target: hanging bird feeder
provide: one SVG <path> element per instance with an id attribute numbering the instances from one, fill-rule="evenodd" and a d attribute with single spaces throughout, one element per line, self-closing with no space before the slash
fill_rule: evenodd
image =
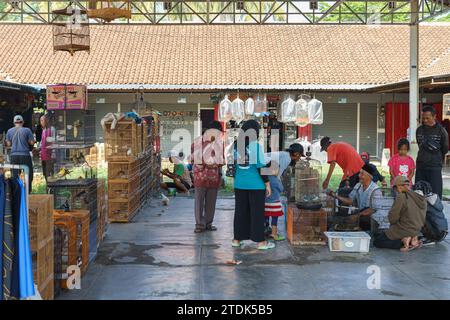
<path id="1" fill-rule="evenodd" d="M 53 45 L 54 51 L 62 51 L 69 52 L 72 56 L 75 52 L 82 51 L 90 52 L 90 31 L 87 16 L 86 17 L 87 12 L 76 7 L 70 3 L 69 6 L 64 9 L 52 11 L 53 17 Z"/>
<path id="2" fill-rule="evenodd" d="M 100 19 L 106 22 L 110 22 L 116 19 L 124 18 L 127 19 L 131 19 L 131 8 L 130 1 L 119 1 L 123 4 L 117 7 L 113 5 L 111 0 L 104 1 L 91 0 L 89 3 L 89 9 L 87 13 L 89 18 L 95 18 Z"/>

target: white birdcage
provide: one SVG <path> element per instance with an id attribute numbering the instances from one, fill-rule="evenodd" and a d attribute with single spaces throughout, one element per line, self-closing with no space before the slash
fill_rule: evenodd
<path id="1" fill-rule="evenodd" d="M 227 122 L 231 120 L 232 118 L 232 104 L 230 100 L 228 99 L 228 95 L 225 95 L 224 99 L 220 102 L 219 107 L 219 115 L 218 120 L 222 122 Z"/>
<path id="2" fill-rule="evenodd" d="M 246 99 L 245 104 L 245 114 L 246 116 L 250 116 L 254 115 L 255 109 L 255 102 L 253 98 L 251 97 L 250 97 Z"/>
<path id="3" fill-rule="evenodd" d="M 290 123 L 295 122 L 296 118 L 295 106 L 295 102 L 289 94 L 281 104 L 279 112 L 280 112 L 280 114 L 279 121 L 285 123 Z"/>
<path id="4" fill-rule="evenodd" d="M 295 119 L 295 123 L 297 126 L 304 127 L 308 125 L 309 123 L 309 117 L 308 102 L 307 98 L 303 95 L 296 101 L 295 106 L 295 115 L 296 113 Z"/>
<path id="5" fill-rule="evenodd" d="M 237 121 L 235 122 L 239 124 L 245 117 L 245 112 L 244 101 L 240 100 L 239 95 L 233 101 L 231 106 L 232 120 Z"/>
<path id="6" fill-rule="evenodd" d="M 319 125 L 323 124 L 323 109 L 322 102 L 314 98 L 308 102 L 309 116 L 309 123 L 313 125 Z"/>

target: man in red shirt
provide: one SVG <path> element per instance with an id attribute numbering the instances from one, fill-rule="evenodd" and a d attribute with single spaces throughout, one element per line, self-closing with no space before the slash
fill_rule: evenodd
<path id="1" fill-rule="evenodd" d="M 342 181 L 339 188 L 343 187 L 345 179 L 349 179 L 351 189 L 358 183 L 358 176 L 361 169 L 364 165 L 364 162 L 356 150 L 349 144 L 345 142 L 334 142 L 332 143 L 329 137 L 325 137 L 320 140 L 321 151 L 327 151 L 327 160 L 330 165 L 327 176 L 323 183 L 323 189 L 327 189 L 336 164 L 337 164 L 342 168 L 343 172 Z"/>

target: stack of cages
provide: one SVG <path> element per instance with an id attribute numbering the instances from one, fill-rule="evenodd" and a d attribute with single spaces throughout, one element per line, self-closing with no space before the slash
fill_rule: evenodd
<path id="1" fill-rule="evenodd" d="M 68 270 L 70 266 L 77 266 L 77 254 L 76 256 L 77 248 L 77 228 L 75 220 L 71 216 L 65 215 L 64 216 L 58 215 L 54 215 L 55 235 L 55 240 L 57 240 L 57 245 L 55 245 L 55 280 L 58 282 L 55 285 L 55 292 L 60 293 L 61 289 L 67 289 Z"/>
<path id="2" fill-rule="evenodd" d="M 292 188 L 292 174 L 290 177 L 290 190 L 295 189 L 295 204 L 291 203 L 288 207 L 287 228 L 287 233 L 288 239 L 292 245 L 312 245 L 325 244 L 325 236 L 324 234 L 327 230 L 327 212 L 322 209 L 321 184 L 321 165 L 319 161 L 307 158 L 306 160 L 299 160 L 295 167 L 295 186 Z M 290 196 L 292 201 L 292 193 Z"/>
<path id="3" fill-rule="evenodd" d="M 91 152 L 95 147 L 96 134 L 95 125 L 95 110 L 87 110 L 87 92 L 85 86 L 77 85 L 57 85 L 47 87 L 47 103 L 49 122 L 52 129 L 54 142 L 49 147 L 52 151 L 52 157 L 54 161 L 54 169 L 53 176 L 48 179 L 47 185 L 49 193 L 54 194 L 55 208 L 60 209 L 88 210 L 90 214 L 90 222 L 96 221 L 97 215 L 97 161 L 96 152 Z"/>
<path id="4" fill-rule="evenodd" d="M 32 255 L 33 275 L 39 292 L 43 300 L 53 300 L 54 296 L 54 281 L 55 277 L 54 264 L 54 248 L 55 244 L 54 233 L 53 208 L 53 195 L 29 195 L 29 214 L 30 236 L 30 246 Z"/>
<path id="5" fill-rule="evenodd" d="M 103 179 L 99 179 L 97 187 L 97 208 L 98 213 L 97 222 L 97 249 L 101 243 L 104 239 L 106 234 L 108 223 L 108 200 L 106 190 L 106 181 Z"/>

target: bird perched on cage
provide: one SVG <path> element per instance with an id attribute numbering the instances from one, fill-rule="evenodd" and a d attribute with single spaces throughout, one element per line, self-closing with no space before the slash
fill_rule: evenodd
<path id="1" fill-rule="evenodd" d="M 64 178 L 72 172 L 72 171 L 67 169 L 63 167 L 64 168 L 61 168 L 57 174 L 58 177 L 60 178 Z"/>

